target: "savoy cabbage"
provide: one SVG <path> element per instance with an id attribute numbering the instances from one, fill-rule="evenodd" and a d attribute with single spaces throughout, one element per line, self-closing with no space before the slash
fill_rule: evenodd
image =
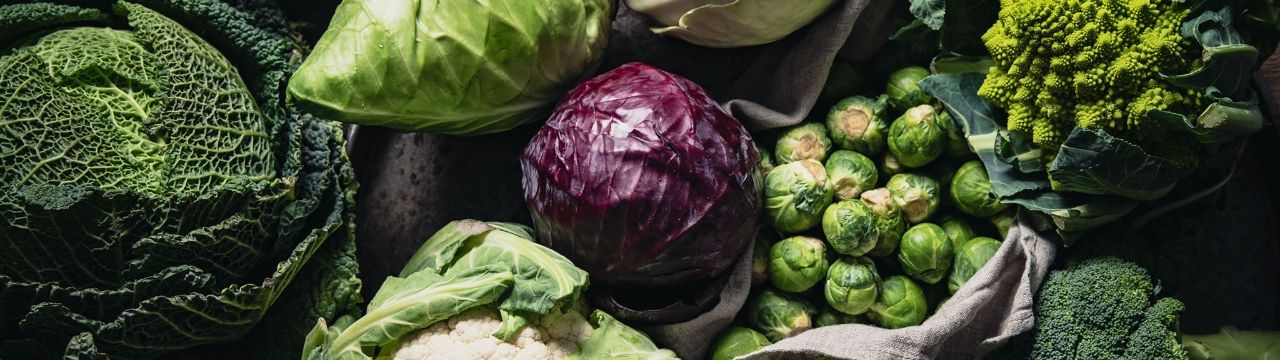
<path id="1" fill-rule="evenodd" d="M 252 348 L 254 357 L 296 357 L 304 335 L 317 318 L 332 319 L 355 310 L 360 300 L 352 228 L 354 180 L 339 127 L 296 111 L 282 93 L 297 56 L 278 9 L 262 0 L 137 0 L 132 2 L 107 0 L 0 5 L 0 305 L 0 358 L 88 357 L 149 358 L 194 354 L 219 356 Z M 239 347 L 220 344 L 232 341 L 248 342 Z"/>

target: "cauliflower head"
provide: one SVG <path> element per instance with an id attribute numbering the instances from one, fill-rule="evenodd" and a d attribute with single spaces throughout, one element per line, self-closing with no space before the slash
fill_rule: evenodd
<path id="1" fill-rule="evenodd" d="M 1193 65 L 1188 56 L 1189 43 L 1180 35 L 1180 26 L 1190 10 L 1175 0 L 1001 0 L 1001 9 L 997 21 L 982 37 L 995 63 L 979 91 L 980 96 L 1007 110 L 1009 130 L 1031 136 L 1034 143 L 1042 149 L 1056 149 L 1076 126 L 1103 130 L 1181 165 L 1192 166 L 1195 160 L 1195 139 L 1182 128 L 1151 118 L 1150 111 L 1166 111 L 1193 116 L 1207 105 L 1203 93 L 1182 88 L 1161 79 L 1160 72 L 1171 73 L 1184 71 Z"/>
<path id="2" fill-rule="evenodd" d="M 523 328 L 509 341 L 503 341 L 492 335 L 501 327 L 501 319 L 499 311 L 491 307 L 485 306 L 468 310 L 444 322 L 440 322 L 402 338 L 398 348 L 394 350 L 392 360 L 456 360 L 460 359 L 515 360 L 568 359 L 579 352 L 579 345 L 591 336 L 593 329 L 585 316 L 585 308 L 581 306 L 565 313 L 553 312 L 545 316 L 538 317 Z"/>

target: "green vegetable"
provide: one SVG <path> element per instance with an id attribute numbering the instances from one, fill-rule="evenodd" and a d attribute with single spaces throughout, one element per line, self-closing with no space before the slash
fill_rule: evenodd
<path id="1" fill-rule="evenodd" d="M 770 250 L 770 260 L 768 268 L 769 279 L 772 285 L 779 290 L 794 293 L 804 292 L 819 282 L 827 272 L 828 262 L 825 253 L 825 247 L 822 241 L 814 238 L 802 236 L 794 236 L 780 241 L 772 246 Z"/>
<path id="2" fill-rule="evenodd" d="M 1270 359 L 1280 355 L 1280 331 L 1243 331 L 1237 330 L 1233 327 L 1223 327 L 1219 333 L 1203 335 L 1194 335 L 1182 334 L 1182 345 L 1193 360 L 1231 360 Z"/>
<path id="3" fill-rule="evenodd" d="M 751 328 L 761 332 L 771 341 L 776 342 L 789 337 L 797 335 L 811 328 L 812 324 L 811 315 L 807 312 L 812 306 L 803 299 L 796 295 L 779 292 L 772 289 L 765 289 L 752 297 L 744 310 L 747 312 L 747 322 Z"/>
<path id="4" fill-rule="evenodd" d="M 863 323 L 864 322 L 859 315 L 851 315 L 843 313 L 834 309 L 830 306 L 823 306 L 818 314 L 814 319 L 814 327 L 821 327 L 845 324 Z"/>
<path id="5" fill-rule="evenodd" d="M 876 241 L 879 237 L 879 217 L 870 207 L 860 200 L 843 200 L 832 205 L 827 208 L 823 217 L 822 226 L 827 241 L 835 252 L 844 255 L 861 256 L 872 250 L 876 245 Z"/>
<path id="6" fill-rule="evenodd" d="M 772 344 L 763 334 L 754 330 L 743 327 L 732 327 L 724 332 L 716 341 L 712 348 L 712 352 L 710 358 L 713 360 L 731 360 L 739 356 L 746 355 Z"/>
<path id="7" fill-rule="evenodd" d="M 858 315 L 866 312 L 878 297 L 880 277 L 873 262 L 869 258 L 855 257 L 842 257 L 832 264 L 827 273 L 827 278 L 824 289 L 824 294 L 827 304 L 831 307 L 845 314 Z"/>
<path id="8" fill-rule="evenodd" d="M 216 346 L 230 356 L 296 357 L 311 323 L 320 317 L 331 320 L 356 310 L 360 300 L 353 234 L 354 178 L 340 127 L 296 110 L 280 91 L 290 72 L 289 57 L 296 51 L 272 2 L 222 2 L 199 0 L 140 0 L 44 3 L 6 2 L 0 8 L 0 190 L 0 335 L 0 359 L 42 359 L 59 357 L 134 359 L 191 357 Z"/>
<path id="9" fill-rule="evenodd" d="M 954 123 L 950 115 L 947 111 L 941 111 L 936 114 L 935 120 L 944 135 L 944 140 L 943 155 L 950 159 L 961 160 L 971 157 L 974 153 L 969 147 L 968 141 L 965 137 L 961 127 Z"/>
<path id="10" fill-rule="evenodd" d="M 1113 358 L 1136 359 L 1187 359 L 1188 355 L 1179 341 L 1176 328 L 1179 314 L 1183 311 L 1183 304 L 1174 298 L 1155 298 L 1156 287 L 1146 270 L 1134 264 L 1112 257 L 1100 257 L 1086 260 L 1062 270 L 1052 271 L 1040 289 L 1035 302 L 1035 337 L 1031 358 L 1041 359 Z"/>
<path id="11" fill-rule="evenodd" d="M 526 123 L 543 120 L 553 104 L 573 86 L 592 74 L 602 58 L 615 10 L 613 0 L 562 1 L 558 0 L 535 0 L 504 3 L 502 7 L 474 1 L 392 1 L 346 0 L 338 7 L 326 31 L 289 83 L 289 93 L 317 112 L 345 122 L 455 135 L 474 135 L 504 131 Z"/>
<path id="12" fill-rule="evenodd" d="M 1257 98 L 1248 81 L 1257 64 L 1256 45 L 1275 39 L 1276 17 L 1252 3 L 1240 6 L 1263 11 L 1233 12 L 1217 3 L 1131 2 L 1116 0 L 1089 0 L 1069 2 L 1037 0 L 1031 1 L 1004 1 L 998 22 L 982 37 L 996 65 L 989 73 L 937 74 L 923 80 L 920 87 L 941 100 L 958 122 L 988 171 L 993 194 L 1006 203 L 1017 204 L 1049 216 L 1064 235 L 1096 228 L 1121 218 L 1142 202 L 1163 198 L 1206 157 L 1222 152 L 1223 146 L 1238 143 L 1261 126 Z M 1237 22 L 1246 30 L 1270 29 L 1259 33 L 1239 32 L 1232 26 Z M 1229 164 L 1229 155 L 1214 160 L 1214 167 Z M 1207 193 L 1209 189 L 1189 189 L 1188 193 Z M 1042 44 L 1054 44 L 1054 49 L 1045 52 Z M 1006 109 L 1007 119 L 994 106 Z"/>
<path id="13" fill-rule="evenodd" d="M 449 223 L 424 243 L 415 253 L 398 276 L 389 277 L 370 302 L 364 315 L 353 321 L 328 326 L 322 318 L 309 336 L 304 351 L 304 359 L 370 359 L 404 355 L 399 348 L 401 343 L 420 342 L 423 336 L 444 336 L 448 334 L 413 334 L 438 323 L 454 323 L 446 321 L 469 309 L 495 305 L 502 319 L 491 335 L 498 340 L 515 343 L 525 327 L 553 314 L 577 311 L 578 299 L 587 286 L 587 273 L 573 265 L 568 259 L 533 241 L 530 229 L 520 225 L 463 220 Z M 576 357 L 591 359 L 603 356 L 651 356 L 664 359 L 675 358 L 672 352 L 658 349 L 643 334 L 620 323 L 602 312 L 596 311 L 591 317 L 591 324 L 567 324 L 594 328 L 589 337 L 582 341 Z M 459 342 L 426 350 L 437 353 L 460 352 L 471 344 Z M 551 340 L 521 337 L 518 342 Z M 495 347 L 475 356 L 492 356 Z"/>
<path id="14" fill-rule="evenodd" d="M 901 210 L 908 221 L 912 223 L 919 223 L 928 219 L 935 213 L 939 205 L 940 198 L 938 183 L 932 178 L 921 175 L 904 173 L 892 176 L 886 185 L 892 196 L 893 201 Z"/>
<path id="15" fill-rule="evenodd" d="M 977 236 L 970 225 L 968 221 L 960 217 L 949 217 L 942 221 L 940 225 L 951 241 L 953 245 L 953 249 L 962 249 L 965 243 Z"/>
<path id="16" fill-rule="evenodd" d="M 845 150 L 838 150 L 831 154 L 825 165 L 825 169 L 834 189 L 835 198 L 841 200 L 857 199 L 862 192 L 875 187 L 878 181 L 878 175 L 876 166 L 870 158 L 856 152 Z"/>
<path id="17" fill-rule="evenodd" d="M 918 325 L 923 322 L 927 313 L 927 302 L 922 289 L 909 278 L 899 275 L 886 277 L 882 283 L 880 295 L 867 313 L 868 319 L 884 328 L 894 329 Z"/>
<path id="18" fill-rule="evenodd" d="M 897 250 L 902 234 L 907 230 L 907 220 L 892 199 L 891 192 L 884 187 L 862 193 L 862 199 L 877 216 L 877 228 L 878 236 L 875 242 L 875 247 L 867 254 L 877 257 L 885 257 Z"/>
<path id="19" fill-rule="evenodd" d="M 785 233 L 796 233 L 805 231 L 818 224 L 826 207 L 831 203 L 834 193 L 832 185 L 828 180 L 826 172 L 821 163 L 814 160 L 803 160 L 777 166 L 765 176 L 765 205 L 766 215 L 775 229 Z"/>
<path id="20" fill-rule="evenodd" d="M 767 44 L 780 39 L 810 23 L 834 4 L 836 0 L 819 0 L 791 3 L 763 0 L 626 0 L 627 6 L 634 11 L 648 15 L 662 25 L 651 29 L 656 34 L 675 37 L 697 45 L 716 48 L 726 48 Z"/>
<path id="21" fill-rule="evenodd" d="M 946 139 L 943 128 L 939 127 L 934 108 L 927 104 L 910 108 L 890 124 L 887 140 L 889 152 L 904 166 L 911 168 L 923 167 L 939 157 L 944 149 Z"/>
<path id="22" fill-rule="evenodd" d="M 895 109 L 904 110 L 918 106 L 927 104 L 933 99 L 930 95 L 921 90 L 919 86 L 919 82 L 929 75 L 929 70 L 916 66 L 911 66 L 896 70 L 889 75 L 888 82 L 886 86 L 885 93 L 888 97 L 888 101 Z"/>
<path id="23" fill-rule="evenodd" d="M 927 284 L 936 284 L 945 276 L 951 267 L 955 254 L 951 241 L 942 228 L 934 224 L 922 223 L 911 227 L 903 236 L 899 247 L 898 258 L 906 274 Z"/>
<path id="24" fill-rule="evenodd" d="M 1016 208 L 1010 208 L 996 214 L 990 219 L 992 223 L 996 228 L 1001 238 L 1007 238 L 1009 230 L 1012 228 L 1015 223 L 1017 213 Z"/>
<path id="25" fill-rule="evenodd" d="M 782 132 L 774 149 L 777 162 L 779 165 L 807 159 L 815 160 L 821 163 L 826 160 L 828 154 L 832 149 L 832 143 L 826 128 L 822 125 L 817 123 L 805 123 L 788 128 Z"/>
<path id="26" fill-rule="evenodd" d="M 986 170 L 980 161 L 975 160 L 964 163 L 958 170 L 952 179 L 951 186 L 951 199 L 956 208 L 966 214 L 977 217 L 990 217 L 1005 209 L 1006 205 L 1002 203 L 990 192 L 991 186 Z"/>
<path id="27" fill-rule="evenodd" d="M 899 162 L 896 157 L 895 158 L 891 152 L 883 152 L 882 159 L 880 165 L 880 170 L 882 174 L 881 179 L 885 176 L 891 176 L 906 172 L 908 169 Z"/>
<path id="28" fill-rule="evenodd" d="M 948 290 L 953 294 L 957 291 L 980 269 L 992 258 L 1001 245 L 999 241 L 985 237 L 975 237 L 961 246 L 956 250 L 954 266 L 947 283 Z"/>
<path id="29" fill-rule="evenodd" d="M 868 156 L 872 156 L 881 152 L 884 147 L 889 125 L 885 118 L 885 99 L 884 95 L 874 100 L 860 96 L 849 97 L 838 102 L 828 113 L 826 119 L 826 126 L 835 145 L 842 149 L 855 151 Z"/>

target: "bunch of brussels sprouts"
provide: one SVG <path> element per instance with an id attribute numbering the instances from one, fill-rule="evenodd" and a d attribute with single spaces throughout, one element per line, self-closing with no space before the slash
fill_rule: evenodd
<path id="1" fill-rule="evenodd" d="M 809 122 L 781 130 L 773 147 L 760 146 L 765 182 L 766 227 L 756 241 L 753 263 L 754 292 L 739 317 L 741 325 L 726 331 L 713 349 L 712 359 L 730 359 L 815 327 L 849 323 L 865 323 L 889 329 L 918 325 L 994 256 L 1006 231 L 1012 223 L 1012 211 L 991 196 L 987 173 L 949 117 L 917 84 L 929 71 L 912 66 L 892 73 L 882 96 L 852 96 L 839 101 L 826 116 L 825 123 Z"/>

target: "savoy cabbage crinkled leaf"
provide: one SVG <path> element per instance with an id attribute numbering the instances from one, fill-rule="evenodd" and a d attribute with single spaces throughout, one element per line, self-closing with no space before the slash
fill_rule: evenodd
<path id="1" fill-rule="evenodd" d="M 35 3 L 0 6 L 0 195 L 0 285 L 0 358 L 109 357 L 119 359 L 167 357 L 179 352 L 214 357 L 296 357 L 306 331 L 316 318 L 331 318 L 353 311 L 360 300 L 351 224 L 354 180 L 338 126 L 295 112 L 282 95 L 292 51 L 277 10 L 262 2 L 244 1 L 235 7 L 215 0 L 144 0 L 135 2 L 111 1 L 103 8 Z M 242 340 L 241 346 L 211 345 Z"/>

